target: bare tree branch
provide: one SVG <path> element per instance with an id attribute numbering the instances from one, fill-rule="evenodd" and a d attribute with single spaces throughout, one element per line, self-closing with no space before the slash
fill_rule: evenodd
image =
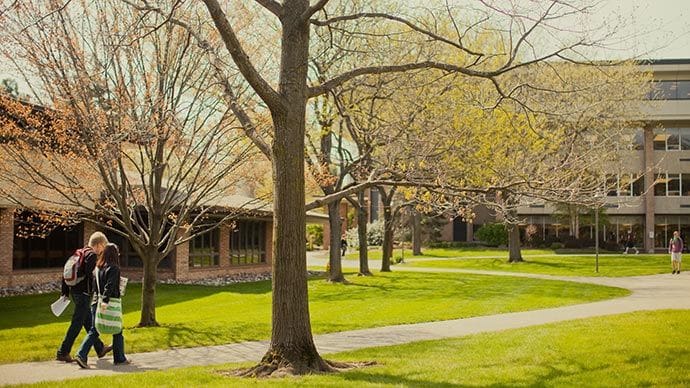
<path id="1" fill-rule="evenodd" d="M 217 0 L 203 0 L 212 19 L 228 51 L 237 65 L 241 73 L 263 101 L 272 109 L 285 110 L 286 101 L 272 88 L 253 65 L 247 54 L 244 50 L 226 16 Z"/>
<path id="2" fill-rule="evenodd" d="M 278 17 L 282 17 L 283 13 L 283 8 L 281 4 L 276 1 L 272 0 L 255 0 L 255 1 L 268 10 Z"/>

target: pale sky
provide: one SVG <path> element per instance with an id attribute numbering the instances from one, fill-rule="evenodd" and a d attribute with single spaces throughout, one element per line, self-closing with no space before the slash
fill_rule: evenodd
<path id="1" fill-rule="evenodd" d="M 650 59 L 690 58 L 690 0 L 602 0 L 598 11 L 592 20 L 579 20 L 584 25 L 596 26 L 604 22 L 614 23 L 621 18 L 625 27 L 620 32 L 627 38 L 614 46 L 608 45 L 608 49 L 598 52 L 593 56 L 603 59 L 625 58 Z M 0 57 L 0 79 L 8 77 L 19 78 L 14 71 L 10 70 L 6 61 Z M 531 5 L 538 4 L 542 1 L 546 4 L 545 0 L 511 0 L 517 3 Z M 464 3 L 478 5 L 478 0 L 448 0 L 450 4 L 459 4 Z M 22 91 L 27 92 L 25 83 L 18 79 Z M 407 3 L 418 1 L 423 4 L 429 0 L 403 0 Z M 507 0 L 487 0 L 498 5 Z"/>
<path id="2" fill-rule="evenodd" d="M 629 46 L 628 55 L 621 56 L 638 56 L 651 59 L 690 58 L 690 0 L 605 0 L 602 9 L 601 17 L 611 17 L 618 14 L 630 21 L 628 29 L 625 33 L 635 35 L 627 45 Z"/>

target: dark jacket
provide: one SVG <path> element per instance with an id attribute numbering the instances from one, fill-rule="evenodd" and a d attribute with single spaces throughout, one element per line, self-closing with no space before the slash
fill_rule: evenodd
<path id="1" fill-rule="evenodd" d="M 97 257 L 96 253 L 89 247 L 85 247 L 82 249 L 88 249 L 84 259 L 84 263 L 78 271 L 78 276 L 84 276 L 83 280 L 74 286 L 68 286 L 62 278 L 62 287 L 61 294 L 65 296 L 69 295 L 71 290 L 72 295 L 83 293 L 89 295 L 91 295 L 95 288 L 91 286 L 93 279 L 93 271 L 96 265 Z"/>
<path id="2" fill-rule="evenodd" d="M 109 298 L 120 298 L 120 270 L 119 266 L 113 265 L 106 265 L 105 267 L 98 269 L 98 285 L 94 277 L 93 289 L 96 290 L 99 283 L 100 287 L 97 293 L 103 297 L 103 302 L 108 303 Z"/>

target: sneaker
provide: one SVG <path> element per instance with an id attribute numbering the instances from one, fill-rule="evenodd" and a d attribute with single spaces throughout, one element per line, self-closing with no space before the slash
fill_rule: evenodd
<path id="1" fill-rule="evenodd" d="M 110 345 L 108 346 L 104 346 L 104 347 L 101 352 L 97 353 L 98 358 L 102 358 L 108 353 L 111 351 L 112 351 L 113 347 Z"/>
<path id="2" fill-rule="evenodd" d="M 130 365 L 131 363 L 131 359 L 126 359 L 125 361 L 119 362 L 114 362 L 114 365 Z"/>
<path id="3" fill-rule="evenodd" d="M 57 355 L 56 356 L 56 360 L 68 363 L 74 362 L 75 361 L 69 354 L 63 355 L 64 354 L 59 354 Z"/>
<path id="4" fill-rule="evenodd" d="M 74 361 L 83 369 L 88 369 L 89 367 L 86 360 L 83 359 L 78 355 L 74 357 Z"/>

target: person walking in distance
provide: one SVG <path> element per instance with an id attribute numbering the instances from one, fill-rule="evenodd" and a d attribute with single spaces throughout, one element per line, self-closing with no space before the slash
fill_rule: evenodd
<path id="1" fill-rule="evenodd" d="M 626 254 L 633 252 L 630 250 L 634 249 L 635 250 L 635 254 L 639 254 L 639 250 L 636 248 L 635 243 L 635 237 L 632 233 L 628 233 L 627 236 L 625 244 L 626 245 L 625 249 L 624 254 Z"/>
<path id="2" fill-rule="evenodd" d="M 78 278 L 82 278 L 75 284 L 69 287 L 63 277 L 62 282 L 62 288 L 61 292 L 62 296 L 71 296 L 74 303 L 74 309 L 70 325 L 60 346 L 56 354 L 56 361 L 73 362 L 74 360 L 70 355 L 73 344 L 82 327 L 88 333 L 91 329 L 93 325 L 93 319 L 90 307 L 91 298 L 94 291 L 93 287 L 91 286 L 93 278 L 93 271 L 96 266 L 97 255 L 101 253 L 107 245 L 108 241 L 105 235 L 100 232 L 95 232 L 90 236 L 88 245 L 74 253 L 82 257 L 82 261 L 76 274 Z M 103 357 L 113 348 L 104 345 L 102 341 L 98 340 L 93 344 L 99 358 Z"/>
<path id="3" fill-rule="evenodd" d="M 678 231 L 673 231 L 673 238 L 669 242 L 669 253 L 671 254 L 672 274 L 679 274 L 681 271 L 681 256 L 683 248 L 683 241 L 680 236 Z"/>

